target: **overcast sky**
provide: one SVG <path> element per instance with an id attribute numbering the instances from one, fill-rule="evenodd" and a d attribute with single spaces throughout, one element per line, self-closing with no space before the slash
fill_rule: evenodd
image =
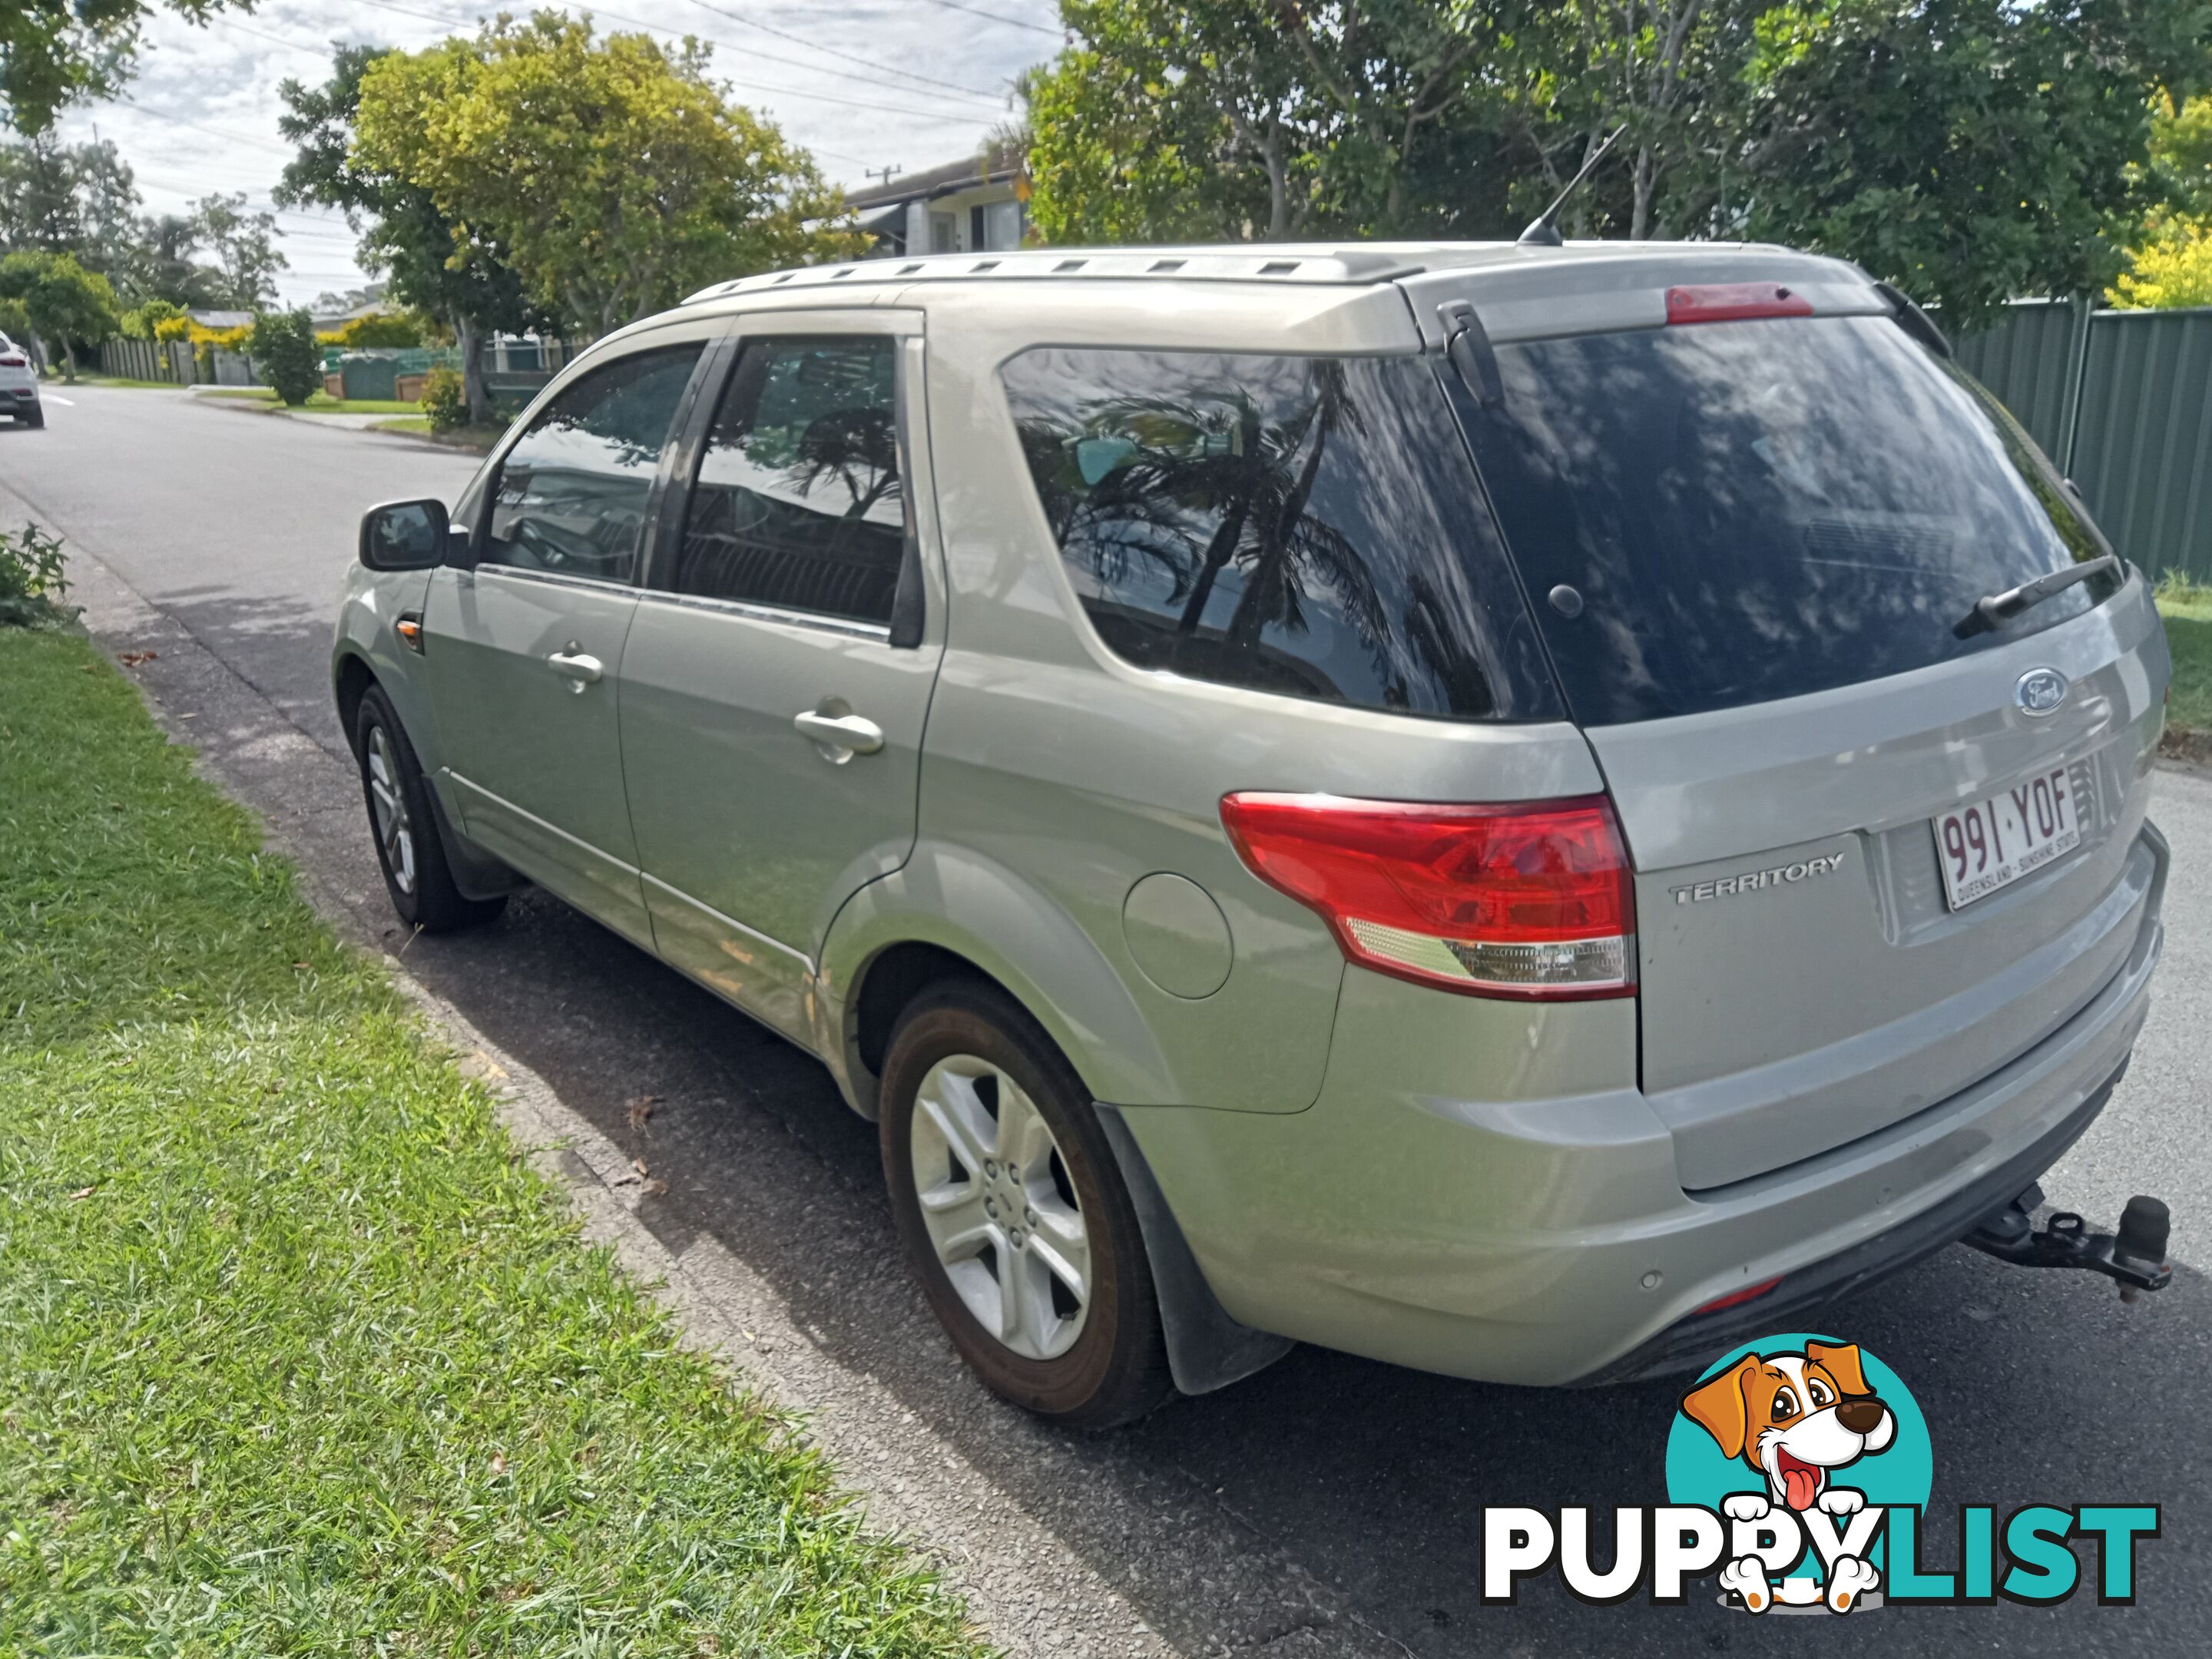
<path id="1" fill-rule="evenodd" d="M 1060 42 L 1053 0 L 624 0 L 615 11 L 588 6 L 602 33 L 644 28 L 667 37 L 690 33 L 713 46 L 712 72 L 732 85 L 732 94 L 809 149 L 828 178 L 852 188 L 886 165 L 913 171 L 974 154 L 992 126 L 1009 115 L 1008 83 L 1021 70 L 1051 55 Z M 452 0 L 262 0 L 253 13 L 192 27 L 162 11 L 149 28 L 137 75 L 125 100 L 80 108 L 62 121 L 70 140 L 112 138 L 133 169 L 148 212 L 173 211 L 209 191 L 244 191 L 262 209 L 290 151 L 276 134 L 277 85 L 289 76 L 313 85 L 327 77 L 331 40 L 415 48 L 475 26 L 503 8 Z M 290 269 L 279 279 L 283 299 L 294 303 L 368 281 L 353 262 L 354 239 L 339 216 L 289 211 L 278 216 Z"/>

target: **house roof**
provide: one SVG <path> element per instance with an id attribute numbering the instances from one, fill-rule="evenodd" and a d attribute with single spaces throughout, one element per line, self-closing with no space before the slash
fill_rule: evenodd
<path id="1" fill-rule="evenodd" d="M 1021 169 L 1023 158 L 1017 147 L 1001 144 L 977 155 L 914 173 L 901 174 L 887 183 L 847 192 L 848 204 L 861 211 L 939 196 L 981 185 L 1010 181 Z"/>

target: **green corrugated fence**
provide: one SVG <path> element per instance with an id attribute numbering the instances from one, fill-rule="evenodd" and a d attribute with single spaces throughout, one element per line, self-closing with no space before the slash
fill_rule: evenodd
<path id="1" fill-rule="evenodd" d="M 2212 309 L 2092 311 L 2077 301 L 2019 301 L 2009 306 L 1996 327 L 1957 342 L 1960 361 L 2002 398 L 2076 486 L 2118 550 L 2154 578 L 2170 569 L 2212 583 Z"/>

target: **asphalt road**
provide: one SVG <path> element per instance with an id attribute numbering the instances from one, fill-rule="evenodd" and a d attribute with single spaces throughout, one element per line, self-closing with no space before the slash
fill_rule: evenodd
<path id="1" fill-rule="evenodd" d="M 1513 1609 L 1481 1607 L 1475 1573 L 1479 1505 L 1663 1502 L 1662 1454 L 1676 1391 L 1665 1384 L 1565 1394 L 1475 1386 L 1306 1349 L 1235 1389 L 1173 1406 L 1133 1430 L 1065 1446 L 968 1382 L 896 1261 L 870 1128 L 847 1113 L 818 1066 L 590 923 L 533 892 L 485 932 L 410 946 L 409 966 L 620 1144 L 635 1148 L 672 1182 L 650 1224 L 668 1240 L 711 1236 L 774 1284 L 813 1342 L 877 1377 L 990 1482 L 1127 1595 L 1152 1628 L 1184 1652 L 1490 1654 L 1756 1651 L 1802 1644 L 1809 1627 L 1729 1613 L 1699 1595 L 1682 1608 L 1584 1607 L 1543 1580 Z M 2163 1194 L 2176 1212 L 2174 1286 L 2132 1309 L 2091 1275 L 2018 1271 L 1956 1248 L 1857 1297 L 1828 1321 L 1893 1365 L 1917 1395 L 1936 1442 L 1936 1514 L 1955 1504 L 2160 1502 L 2165 1536 L 2141 1549 L 2139 1605 L 2104 1610 L 2086 1593 L 2058 1609 L 1879 1609 L 1817 1627 L 1825 1647 L 1894 1653 L 2200 1651 L 2208 1618 L 2212 1301 L 2197 1267 L 2211 1250 L 2212 1166 L 2203 1122 L 2212 1090 L 2212 778 L 2162 770 L 2154 811 L 2176 848 L 2158 1002 L 2130 1074 L 2102 1118 L 2044 1183 L 2053 1201 L 2108 1224 L 2131 1191 Z M 0 427 L 0 484 L 179 623 L 319 745 L 330 764 L 252 767 L 253 733 L 232 733 L 246 793 L 313 868 L 374 921 L 380 901 L 325 684 L 329 617 L 360 508 L 376 499 L 457 492 L 472 464 L 403 440 L 198 408 L 173 393 L 78 389 L 40 434 Z M 642 1091 L 664 1099 L 647 1130 L 627 1126 L 623 1103 Z M 191 710 L 191 684 L 164 684 L 145 670 L 173 710 Z"/>

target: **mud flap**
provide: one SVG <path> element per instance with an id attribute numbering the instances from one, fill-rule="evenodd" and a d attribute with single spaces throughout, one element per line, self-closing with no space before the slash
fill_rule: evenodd
<path id="1" fill-rule="evenodd" d="M 1211 1392 L 1258 1372 L 1291 1350 L 1293 1341 L 1244 1326 L 1227 1314 L 1211 1289 L 1119 1109 L 1099 1102 L 1096 1111 L 1135 1208 L 1152 1268 L 1173 1379 L 1180 1393 L 1193 1395 Z"/>

